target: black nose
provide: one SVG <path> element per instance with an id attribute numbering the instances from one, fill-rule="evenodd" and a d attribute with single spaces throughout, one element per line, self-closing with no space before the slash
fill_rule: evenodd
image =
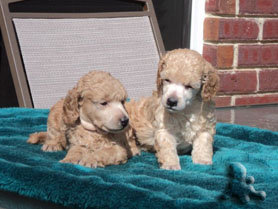
<path id="1" fill-rule="evenodd" d="M 124 128 L 125 127 L 128 125 L 129 119 L 128 117 L 124 116 L 124 117 L 120 119 L 121 124 Z"/>
<path id="2" fill-rule="evenodd" d="M 171 107 L 177 106 L 177 104 L 178 102 L 176 98 L 171 97 L 167 99 L 167 105 Z"/>

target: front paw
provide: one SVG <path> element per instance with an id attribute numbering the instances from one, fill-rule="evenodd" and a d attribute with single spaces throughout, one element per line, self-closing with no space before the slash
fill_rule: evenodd
<path id="1" fill-rule="evenodd" d="M 61 151 L 65 149 L 59 144 L 44 144 L 41 149 L 44 151 L 49 152 Z"/>
<path id="2" fill-rule="evenodd" d="M 81 165 L 87 167 L 93 168 L 100 167 L 105 167 L 100 165 L 99 165 L 97 161 L 95 159 L 91 158 L 86 158 L 88 159 L 81 159 L 79 163 L 79 165 Z"/>
<path id="3" fill-rule="evenodd" d="M 171 170 L 181 170 L 181 167 L 179 163 L 177 164 L 165 164 L 167 163 L 163 164 L 159 167 L 162 169 Z"/>
<path id="4" fill-rule="evenodd" d="M 137 148 L 131 148 L 131 152 L 132 156 L 130 157 L 134 156 L 139 155 L 141 154 L 141 150 L 140 149 L 136 147 Z"/>
<path id="5" fill-rule="evenodd" d="M 64 159 L 59 161 L 59 162 L 64 163 L 79 164 L 80 160 L 81 159 L 73 158 L 66 158 L 68 157 L 64 158 Z"/>
<path id="6" fill-rule="evenodd" d="M 212 163 L 212 159 L 208 159 L 200 157 L 192 156 L 192 160 L 194 164 L 210 165 L 214 164 Z"/>

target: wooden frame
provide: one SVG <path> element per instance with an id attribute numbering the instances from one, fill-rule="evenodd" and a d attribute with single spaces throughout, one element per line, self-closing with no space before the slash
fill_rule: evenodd
<path id="1" fill-rule="evenodd" d="M 131 0 L 133 1 L 144 2 L 144 11 L 128 12 L 117 12 L 95 13 L 24 13 L 10 12 L 8 4 L 23 1 L 25 0 L 0 0 L 0 23 L 2 35 L 5 46 L 8 59 L 13 80 L 15 88 L 18 101 L 20 107 L 33 107 L 32 96 L 30 90 L 28 86 L 28 80 L 25 72 L 24 65 L 21 54 L 17 38 L 15 29 L 13 23 L 13 18 L 44 18 L 49 19 L 72 18 L 104 18 L 127 17 L 134 17 L 149 16 L 157 48 L 161 57 L 165 52 L 165 51 L 154 10 L 153 5 L 151 0 Z"/>

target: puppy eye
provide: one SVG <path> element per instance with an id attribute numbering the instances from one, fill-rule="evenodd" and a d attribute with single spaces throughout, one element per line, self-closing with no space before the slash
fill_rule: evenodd
<path id="1" fill-rule="evenodd" d="M 103 106 L 105 106 L 109 103 L 105 102 L 99 103 Z"/>
<path id="2" fill-rule="evenodd" d="M 192 86 L 190 85 L 184 85 L 185 89 L 192 89 Z"/>
<path id="3" fill-rule="evenodd" d="M 165 82 L 170 83 L 172 82 L 168 79 L 164 79 Z"/>
<path id="4" fill-rule="evenodd" d="M 122 99 L 121 104 L 124 104 L 125 102 L 125 100 L 123 100 Z"/>

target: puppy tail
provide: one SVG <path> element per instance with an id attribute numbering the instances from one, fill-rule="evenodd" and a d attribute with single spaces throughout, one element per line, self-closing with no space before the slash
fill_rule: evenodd
<path id="1" fill-rule="evenodd" d="M 28 143 L 33 144 L 41 144 L 45 142 L 47 138 L 47 132 L 37 132 L 35 133 L 34 133 L 30 135 L 28 140 L 27 141 Z"/>

